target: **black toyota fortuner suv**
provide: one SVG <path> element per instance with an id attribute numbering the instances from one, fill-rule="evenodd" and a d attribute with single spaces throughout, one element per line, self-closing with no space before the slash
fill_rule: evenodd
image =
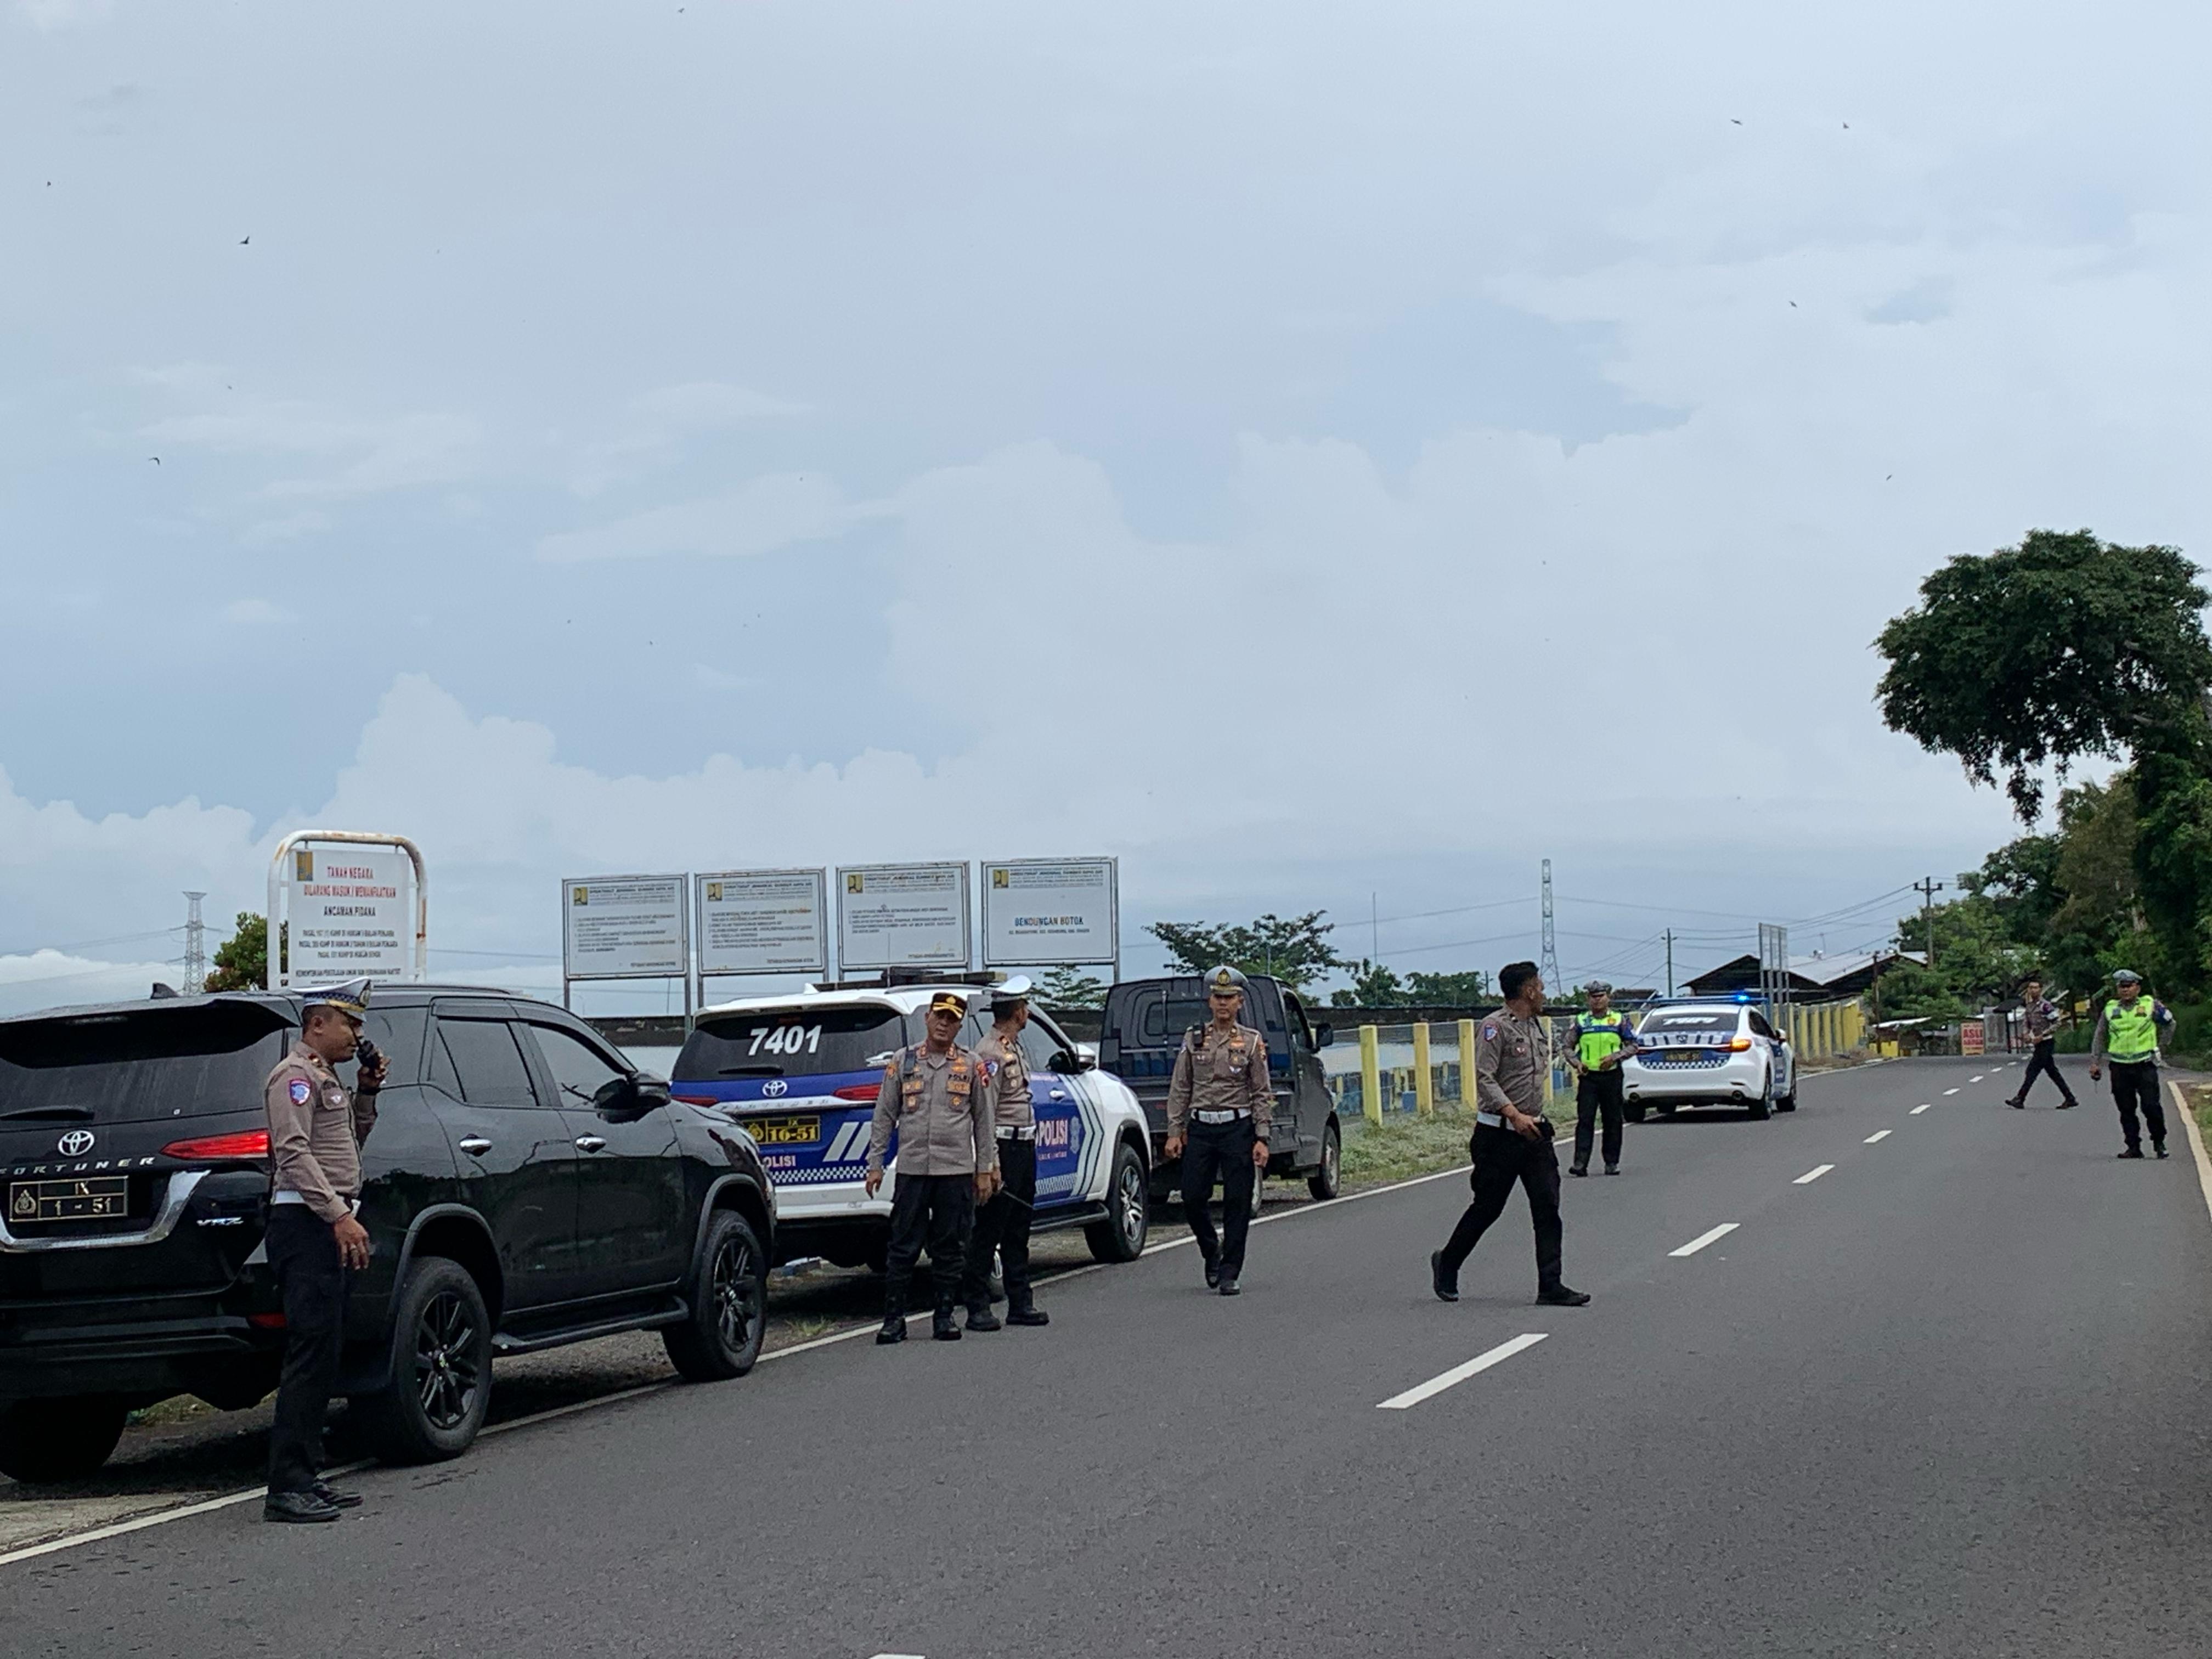
<path id="1" fill-rule="evenodd" d="M 342 1392 L 379 1454 L 394 1462 L 448 1458 L 468 1447 L 485 1418 L 492 1358 L 631 1328 L 658 1328 L 681 1374 L 703 1381 L 745 1373 L 760 1351 L 774 1197 L 751 1141 L 726 1120 L 681 1103 L 564 1010 L 495 990 L 380 984 L 364 1030 L 391 1062 L 363 1158 L 362 1221 L 374 1253 L 350 1288 Z M 255 993 L 169 997 L 0 1020 L 0 1471 L 24 1481 L 65 1479 L 95 1469 L 113 1449 L 128 1410 L 183 1392 L 224 1410 L 251 1407 L 275 1387 L 284 1336 L 280 1304 L 260 1247 L 268 1182 L 263 1081 L 297 1034 L 296 996 Z"/>

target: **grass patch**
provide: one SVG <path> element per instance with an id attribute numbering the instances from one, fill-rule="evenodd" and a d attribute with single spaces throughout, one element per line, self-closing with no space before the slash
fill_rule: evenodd
<path id="1" fill-rule="evenodd" d="M 2212 1137 L 2212 1085 L 2197 1084 L 2187 1086 L 2185 1091 L 2200 1129 L 2209 1137 Z"/>
<path id="2" fill-rule="evenodd" d="M 1473 1115 L 1440 1103 L 1431 1117 L 1409 1113 L 1389 1113 L 1379 1126 L 1360 1116 L 1343 1116 L 1342 1176 L 1346 1190 L 1376 1186 L 1461 1167 L 1467 1163 L 1468 1143 L 1474 1127 Z M 1561 1095 L 1547 1108 L 1547 1114 L 1559 1128 L 1562 1140 L 1571 1138 L 1575 1107 L 1571 1095 Z"/>

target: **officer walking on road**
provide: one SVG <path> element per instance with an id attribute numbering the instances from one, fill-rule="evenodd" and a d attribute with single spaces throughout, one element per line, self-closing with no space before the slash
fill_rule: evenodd
<path id="1" fill-rule="evenodd" d="M 1577 1114 L 1571 1176 L 1587 1176 L 1595 1119 L 1602 1117 L 1602 1153 L 1606 1175 L 1618 1176 L 1622 1146 L 1624 1109 L 1622 1061 L 1638 1045 L 1632 1020 L 1611 1010 L 1612 987 L 1604 981 L 1592 981 L 1585 988 L 1589 1010 L 1577 1016 L 1575 1028 L 1576 1050 L 1571 1060 L 1577 1073 Z"/>
<path id="2" fill-rule="evenodd" d="M 1176 1056 L 1167 1099 L 1164 1157 L 1182 1157 L 1181 1192 L 1184 1212 L 1202 1256 L 1206 1285 L 1224 1297 L 1237 1296 L 1255 1182 L 1267 1164 L 1273 1100 L 1267 1051 L 1261 1032 L 1239 1022 L 1248 981 L 1240 971 L 1225 964 L 1205 975 L 1210 1023 L 1190 1029 Z M 1209 1207 L 1218 1174 L 1223 1194 L 1223 1228 L 1218 1239 Z"/>
<path id="3" fill-rule="evenodd" d="M 883 1183 L 885 1158 L 895 1127 L 899 1140 L 886 1261 L 885 1313 L 875 1341 L 881 1346 L 906 1339 L 905 1304 L 913 1272 L 925 1244 L 928 1251 L 935 1298 L 932 1336 L 938 1340 L 957 1340 L 962 1334 L 954 1316 L 976 1202 L 988 1199 L 996 1188 L 999 1163 L 988 1090 L 979 1059 L 954 1041 L 968 1010 L 962 996 L 939 990 L 929 1002 L 924 1043 L 905 1048 L 884 1067 L 872 1120 L 864 1188 L 872 1199 Z"/>
<path id="4" fill-rule="evenodd" d="M 2032 1046 L 2032 1057 L 2019 1088 L 2006 1103 L 2016 1109 L 2024 1109 L 2027 1094 L 2039 1076 L 2047 1073 L 2060 1089 L 2063 1097 L 2057 1109 L 2069 1109 L 2079 1103 L 2069 1085 L 2055 1064 L 2055 1034 L 2058 1014 L 2057 1007 L 2044 995 L 2040 976 L 2032 975 L 2023 983 L 2021 993 L 2025 1033 Z"/>
<path id="5" fill-rule="evenodd" d="M 2124 969 L 2113 974 L 2115 997 L 2105 1004 L 2092 1039 L 2090 1078 L 2098 1080 L 2103 1062 L 2109 1058 L 2112 1071 L 2112 1093 L 2121 1117 L 2125 1145 L 2119 1158 L 2142 1158 L 2137 1109 L 2148 1123 L 2156 1158 L 2166 1158 L 2165 1114 L 2159 1093 L 2160 1038 L 2174 1027 L 2173 1015 L 2161 1004 L 2143 995 L 2140 975 Z"/>
<path id="6" fill-rule="evenodd" d="M 1017 977 L 993 988 L 990 998 L 994 1027 L 977 1046 L 983 1089 L 996 1139 L 1000 1186 L 979 1208 L 966 1259 L 963 1292 L 968 1309 L 966 1329 L 988 1333 L 1001 1328 L 1001 1321 L 991 1312 L 989 1279 L 994 1251 L 1002 1260 L 1007 1311 L 1004 1324 L 1037 1328 L 1049 1323 L 1048 1316 L 1034 1306 L 1029 1251 L 1036 1183 L 1036 1124 L 1030 1077 L 1018 1039 L 1029 1019 L 1031 985 L 1027 977 Z"/>
<path id="7" fill-rule="evenodd" d="M 1535 963 L 1524 961 L 1504 966 L 1498 979 L 1506 1006 L 1483 1021 L 1475 1059 L 1476 1124 L 1470 1141 L 1472 1200 L 1444 1247 L 1431 1256 L 1432 1291 L 1442 1301 L 1458 1301 L 1457 1272 L 1484 1233 L 1502 1212 L 1516 1181 L 1528 1193 L 1535 1240 L 1540 1303 L 1564 1306 L 1583 1306 L 1591 1297 L 1563 1283 L 1559 1170 L 1552 1143 L 1553 1128 L 1541 1111 L 1547 1077 L 1552 1065 L 1551 1042 L 1542 1018 L 1544 988 Z"/>
<path id="8" fill-rule="evenodd" d="M 339 1370 L 348 1274 L 368 1265 L 369 1237 L 355 1215 L 362 1183 L 359 1148 L 374 1124 L 376 1097 L 386 1064 L 360 1036 L 370 991 L 368 981 L 357 980 L 340 987 L 303 994 L 301 1032 L 264 1085 L 272 1184 L 264 1248 L 279 1287 L 287 1335 L 272 1426 L 264 1520 L 286 1522 L 330 1522 L 362 1498 L 327 1485 L 318 1473 L 324 1421 Z M 356 1091 L 348 1091 L 333 1068 L 362 1054 Z"/>

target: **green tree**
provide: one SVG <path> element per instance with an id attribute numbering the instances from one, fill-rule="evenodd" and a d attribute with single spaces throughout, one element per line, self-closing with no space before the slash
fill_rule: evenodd
<path id="1" fill-rule="evenodd" d="M 1108 987 L 1102 981 L 1072 966 L 1062 964 L 1047 970 L 1037 982 L 1038 997 L 1048 1008 L 1096 1009 L 1103 1007 Z"/>
<path id="2" fill-rule="evenodd" d="M 1352 981 L 1351 988 L 1331 994 L 1331 1006 L 1340 1007 L 1386 1007 L 1404 1006 L 1413 1000 L 1400 977 L 1387 967 L 1362 958 L 1352 970 Z"/>
<path id="3" fill-rule="evenodd" d="M 1271 975 L 1303 994 L 1327 974 L 1351 966 L 1327 942 L 1334 925 L 1322 921 L 1327 912 L 1319 910 L 1285 920 L 1270 913 L 1245 926 L 1161 922 L 1150 925 L 1147 930 L 1167 949 L 1172 970 L 1196 974 L 1224 962 L 1246 972 Z"/>
<path id="4" fill-rule="evenodd" d="M 1408 1000 L 1420 1005 L 1443 1006 L 1469 1006 L 1489 999 L 1492 994 L 1490 974 L 1481 969 L 1454 972 L 1414 972 L 1408 976 Z"/>
<path id="5" fill-rule="evenodd" d="M 1926 916 L 1917 911 L 1899 920 L 1899 938 L 1905 950 L 1926 953 L 1931 931 L 1936 948 L 1936 966 L 1906 960 L 1893 963 L 1881 976 L 1881 998 L 1884 1018 L 1928 1017 L 1948 1019 L 1975 1013 L 2012 995 L 2022 977 L 2039 968 L 2039 951 L 2014 939 L 1996 902 L 1986 896 L 1971 893 L 1964 898 L 1934 908 Z"/>
<path id="6" fill-rule="evenodd" d="M 209 992 L 260 989 L 267 983 L 267 933 L 265 918 L 255 913 L 237 913 L 233 936 L 217 946 L 204 988 Z M 285 950 L 289 927 L 280 926 L 279 951 Z"/>
<path id="7" fill-rule="evenodd" d="M 2041 768 L 2054 765 L 2061 778 L 2081 757 L 2131 755 L 2177 728 L 2202 727 L 2203 693 L 2212 683 L 2212 650 L 2199 614 L 2209 600 L 2195 567 L 2174 547 L 2106 544 L 2087 532 L 2031 531 L 2020 545 L 1984 556 L 1959 555 L 1922 582 L 1920 605 L 1890 621 L 1875 642 L 1888 665 L 1876 692 L 1885 722 L 1932 750 L 1958 755 L 1975 781 L 1993 786 L 2002 769 L 2006 791 L 2023 823 L 2033 823 L 2042 806 Z"/>

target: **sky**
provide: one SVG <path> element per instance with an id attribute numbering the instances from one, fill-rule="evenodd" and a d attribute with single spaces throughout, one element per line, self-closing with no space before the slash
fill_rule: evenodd
<path id="1" fill-rule="evenodd" d="M 2203 9 L 2170 5 L 1373 4 L 389 4 L 369 9 L 0 0 L 0 1012 L 131 994 L 175 971 L 187 888 L 218 923 L 259 903 L 273 844 L 301 827 L 401 830 L 429 860 L 434 970 L 524 988 L 558 987 L 558 878 L 596 873 L 1105 854 L 1120 859 L 1127 970 L 1157 963 L 1144 923 L 1328 910 L 1341 948 L 1408 969 L 1488 967 L 1535 951 L 1539 861 L 1553 860 L 1562 969 L 1655 983 L 1672 925 L 1681 972 L 1749 950 L 1758 920 L 1789 921 L 1798 951 L 1880 941 L 1923 875 L 1948 880 L 2015 832 L 2000 798 L 1880 724 L 1873 637 L 1936 564 L 2052 526 L 2204 552 L 2212 397 Z M 666 987 L 592 987 L 585 1007 L 662 1007 Z"/>

